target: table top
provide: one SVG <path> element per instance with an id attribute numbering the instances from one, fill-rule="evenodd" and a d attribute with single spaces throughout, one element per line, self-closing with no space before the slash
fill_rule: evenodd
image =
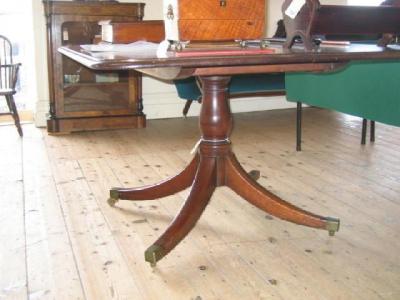
<path id="1" fill-rule="evenodd" d="M 353 44 L 349 46 L 321 47 L 312 51 L 306 51 L 302 48 L 284 49 L 279 45 L 273 45 L 274 53 L 268 54 L 245 54 L 200 56 L 190 57 L 179 57 L 173 52 L 167 52 L 163 57 L 159 57 L 156 50 L 152 49 L 140 53 L 118 52 L 93 52 L 85 50 L 79 46 L 67 46 L 59 48 L 59 52 L 91 69 L 98 70 L 135 70 L 161 78 L 168 79 L 183 78 L 191 76 L 212 75 L 224 75 L 258 73 L 305 71 L 329 71 L 354 60 L 400 60 L 400 45 L 391 45 L 385 48 L 373 45 Z"/>

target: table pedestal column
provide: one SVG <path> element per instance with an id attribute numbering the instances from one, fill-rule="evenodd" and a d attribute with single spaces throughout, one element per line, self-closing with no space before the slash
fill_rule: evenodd
<path id="1" fill-rule="evenodd" d="M 201 77 L 203 96 L 200 120 L 201 141 L 194 158 L 190 164 L 178 175 L 160 183 L 146 187 L 129 189 L 117 188 L 111 189 L 110 194 L 109 204 L 113 205 L 119 200 L 151 200 L 167 196 L 183 190 L 191 186 L 190 193 L 179 212 L 167 229 L 152 246 L 145 251 L 145 260 L 154 265 L 174 248 L 193 228 L 205 209 L 215 189 L 220 186 L 227 186 L 246 200 L 260 209 L 278 218 L 298 224 L 316 228 L 328 230 L 331 236 L 338 230 L 340 223 L 338 219 L 319 216 L 301 209 L 281 199 L 257 183 L 254 178 L 243 169 L 232 151 L 229 137 L 232 130 L 232 116 L 229 105 L 228 88 L 230 77 L 224 76 Z"/>

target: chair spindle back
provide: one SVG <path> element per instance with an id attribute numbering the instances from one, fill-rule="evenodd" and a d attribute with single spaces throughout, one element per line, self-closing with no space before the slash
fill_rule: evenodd
<path id="1" fill-rule="evenodd" d="M 17 75 L 16 73 L 18 69 L 13 63 L 12 50 L 12 46 L 10 40 L 4 36 L 0 35 L 0 89 L 14 89 L 16 83 Z"/>

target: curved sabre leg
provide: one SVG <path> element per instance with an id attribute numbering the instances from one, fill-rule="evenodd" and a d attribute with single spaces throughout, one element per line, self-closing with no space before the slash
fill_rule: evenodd
<path id="1" fill-rule="evenodd" d="M 189 187 L 192 183 L 194 179 L 198 165 L 199 161 L 198 155 L 196 155 L 189 165 L 179 174 L 166 180 L 156 184 L 138 188 L 112 188 L 110 191 L 110 197 L 108 200 L 109 205 L 112 206 L 121 199 L 122 200 L 152 200 L 168 196 L 174 194 L 183 190 Z"/>
<path id="2" fill-rule="evenodd" d="M 214 158 L 202 158 L 190 193 L 184 204 L 175 218 L 164 233 L 160 237 L 156 242 L 145 251 L 145 260 L 151 263 L 152 266 L 155 266 L 157 261 L 161 260 L 166 255 L 191 231 L 202 214 L 208 203 L 216 187 L 216 164 Z"/>
<path id="3" fill-rule="evenodd" d="M 233 153 L 232 153 L 226 162 L 226 172 L 227 176 L 226 185 L 246 200 L 257 207 L 264 211 L 281 219 L 289 221 L 298 224 L 310 227 L 328 230 L 331 236 L 339 230 L 340 223 L 339 219 L 327 217 L 323 217 L 303 210 L 283 200 L 266 189 L 253 180 L 240 165 Z"/>

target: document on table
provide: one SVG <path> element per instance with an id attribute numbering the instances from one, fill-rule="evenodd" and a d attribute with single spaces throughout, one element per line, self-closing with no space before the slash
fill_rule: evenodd
<path id="1" fill-rule="evenodd" d="M 297 16 L 301 9 L 306 3 L 306 1 L 304 0 L 293 0 L 292 2 L 286 10 L 285 13 L 288 16 L 293 19 Z"/>
<path id="2" fill-rule="evenodd" d="M 126 52 L 133 53 L 138 52 L 136 53 L 140 54 L 147 51 L 157 51 L 159 45 L 158 43 L 154 43 L 143 41 L 138 41 L 133 43 L 127 44 L 113 44 L 105 43 L 89 45 L 81 45 L 80 47 L 83 49 L 87 51 L 94 52 Z"/>

